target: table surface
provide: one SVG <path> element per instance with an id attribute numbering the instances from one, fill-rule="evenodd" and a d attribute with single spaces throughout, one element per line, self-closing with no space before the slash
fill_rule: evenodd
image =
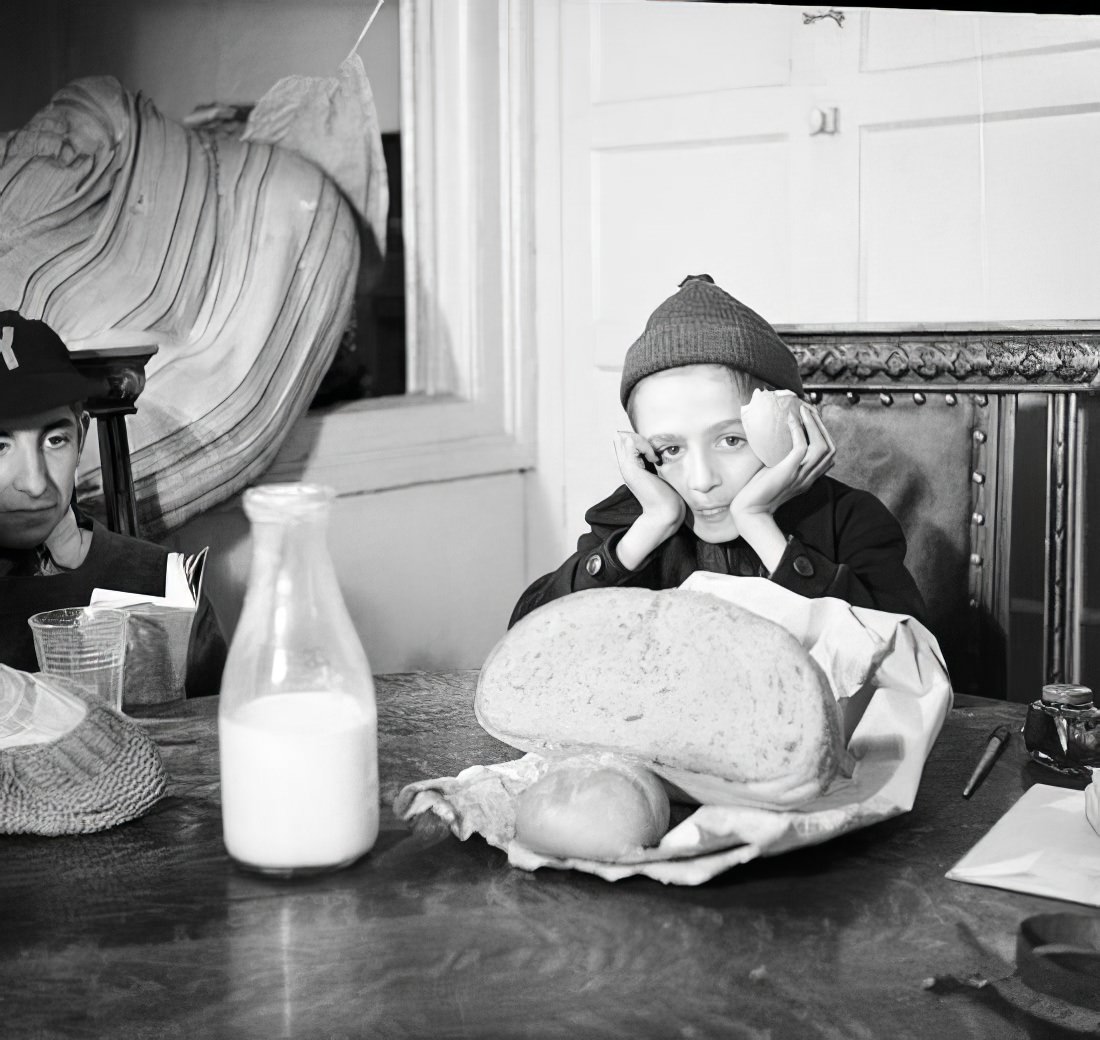
<path id="1" fill-rule="evenodd" d="M 578 872 L 518 870 L 483 840 L 419 836 L 392 816 L 392 797 L 409 781 L 455 774 L 465 766 L 508 760 L 520 754 L 481 731 L 471 711 L 477 672 L 377 676 L 383 827 L 373 852 L 344 871 L 305 879 L 275 880 L 244 873 L 227 858 L 221 839 L 215 698 L 194 699 L 142 723 L 160 745 L 171 778 L 168 794 L 144 818 L 101 834 L 62 838 L 0 837 L 0 1036 L 145 1038 L 556 1037 L 936 1038 L 1062 1036 L 1030 1006 L 952 979 L 1003 978 L 1014 973 L 1016 927 L 1029 914 L 1082 906 L 945 880 L 944 874 L 1045 771 L 1028 763 L 1019 731 L 1023 705 L 959 697 L 928 761 L 913 811 L 817 846 L 734 868 L 700 887 L 673 887 L 639 877 L 612 883 Z M 991 728 L 1001 722 L 1013 723 L 1013 740 L 970 801 L 960 793 Z"/>

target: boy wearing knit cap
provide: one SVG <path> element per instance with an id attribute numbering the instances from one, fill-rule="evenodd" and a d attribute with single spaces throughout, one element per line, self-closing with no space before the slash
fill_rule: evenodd
<path id="1" fill-rule="evenodd" d="M 923 617 L 924 601 L 904 563 L 906 544 L 899 523 L 877 498 L 826 476 L 836 450 L 814 407 L 804 401 L 788 421 L 793 447 L 776 465 L 766 467 L 748 445 L 740 414 L 756 388 L 804 393 L 795 357 L 764 318 L 719 288 L 708 275 L 691 276 L 651 315 L 643 335 L 628 349 L 619 394 L 634 429 L 619 434 L 615 446 L 624 485 L 585 513 L 591 530 L 580 537 L 577 550 L 559 569 L 533 582 L 517 603 L 508 626 L 541 604 L 582 589 L 623 586 L 657 589 L 677 587 L 695 570 L 768 578 L 806 597 L 833 596 L 855 605 Z"/>

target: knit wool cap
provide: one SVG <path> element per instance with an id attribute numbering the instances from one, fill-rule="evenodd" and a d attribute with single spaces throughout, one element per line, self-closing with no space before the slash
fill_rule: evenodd
<path id="1" fill-rule="evenodd" d="M 74 728 L 49 742 L 0 748 L 0 834 L 35 834 L 49 836 L 97 832 L 142 816 L 161 796 L 167 787 L 167 775 L 157 746 L 133 722 L 103 706 L 92 706 Z"/>
<path id="2" fill-rule="evenodd" d="M 769 323 L 757 313 L 719 288 L 708 274 L 685 277 L 677 292 L 658 306 L 649 319 L 644 333 L 627 351 L 621 379 L 620 398 L 624 409 L 635 385 L 648 375 L 672 368 L 698 364 L 719 364 L 743 371 L 781 389 L 787 389 L 801 395 L 803 391 L 797 360 Z"/>

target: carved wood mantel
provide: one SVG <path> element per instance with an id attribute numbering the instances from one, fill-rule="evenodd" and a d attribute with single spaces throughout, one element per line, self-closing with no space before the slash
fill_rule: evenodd
<path id="1" fill-rule="evenodd" d="M 948 392 L 955 389 L 995 392 L 1077 392 L 1100 389 L 1100 323 L 1071 323 L 1065 327 L 1018 325 L 1002 328 L 965 325 L 926 328 L 888 325 L 851 327 L 813 326 L 776 326 L 780 334 L 796 354 L 806 389 L 843 389 L 858 383 L 862 389 L 887 391 L 917 384 L 924 390 Z"/>

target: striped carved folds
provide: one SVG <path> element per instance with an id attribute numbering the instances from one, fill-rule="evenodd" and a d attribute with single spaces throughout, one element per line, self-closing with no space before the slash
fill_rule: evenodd
<path id="1" fill-rule="evenodd" d="M 158 346 L 145 367 L 146 384 L 137 413 L 127 419 L 136 513 L 143 534 L 155 537 L 242 488 L 266 469 L 297 415 L 306 407 L 339 345 L 351 308 L 360 254 L 356 218 L 334 182 L 315 165 L 285 147 L 204 136 L 164 117 L 147 98 L 127 92 L 111 77 L 76 80 L 64 88 L 24 128 L 0 138 L 0 305 L 49 322 L 72 347 L 108 348 L 134 342 Z M 81 476 L 80 495 L 95 498 L 110 491 L 98 469 Z"/>

